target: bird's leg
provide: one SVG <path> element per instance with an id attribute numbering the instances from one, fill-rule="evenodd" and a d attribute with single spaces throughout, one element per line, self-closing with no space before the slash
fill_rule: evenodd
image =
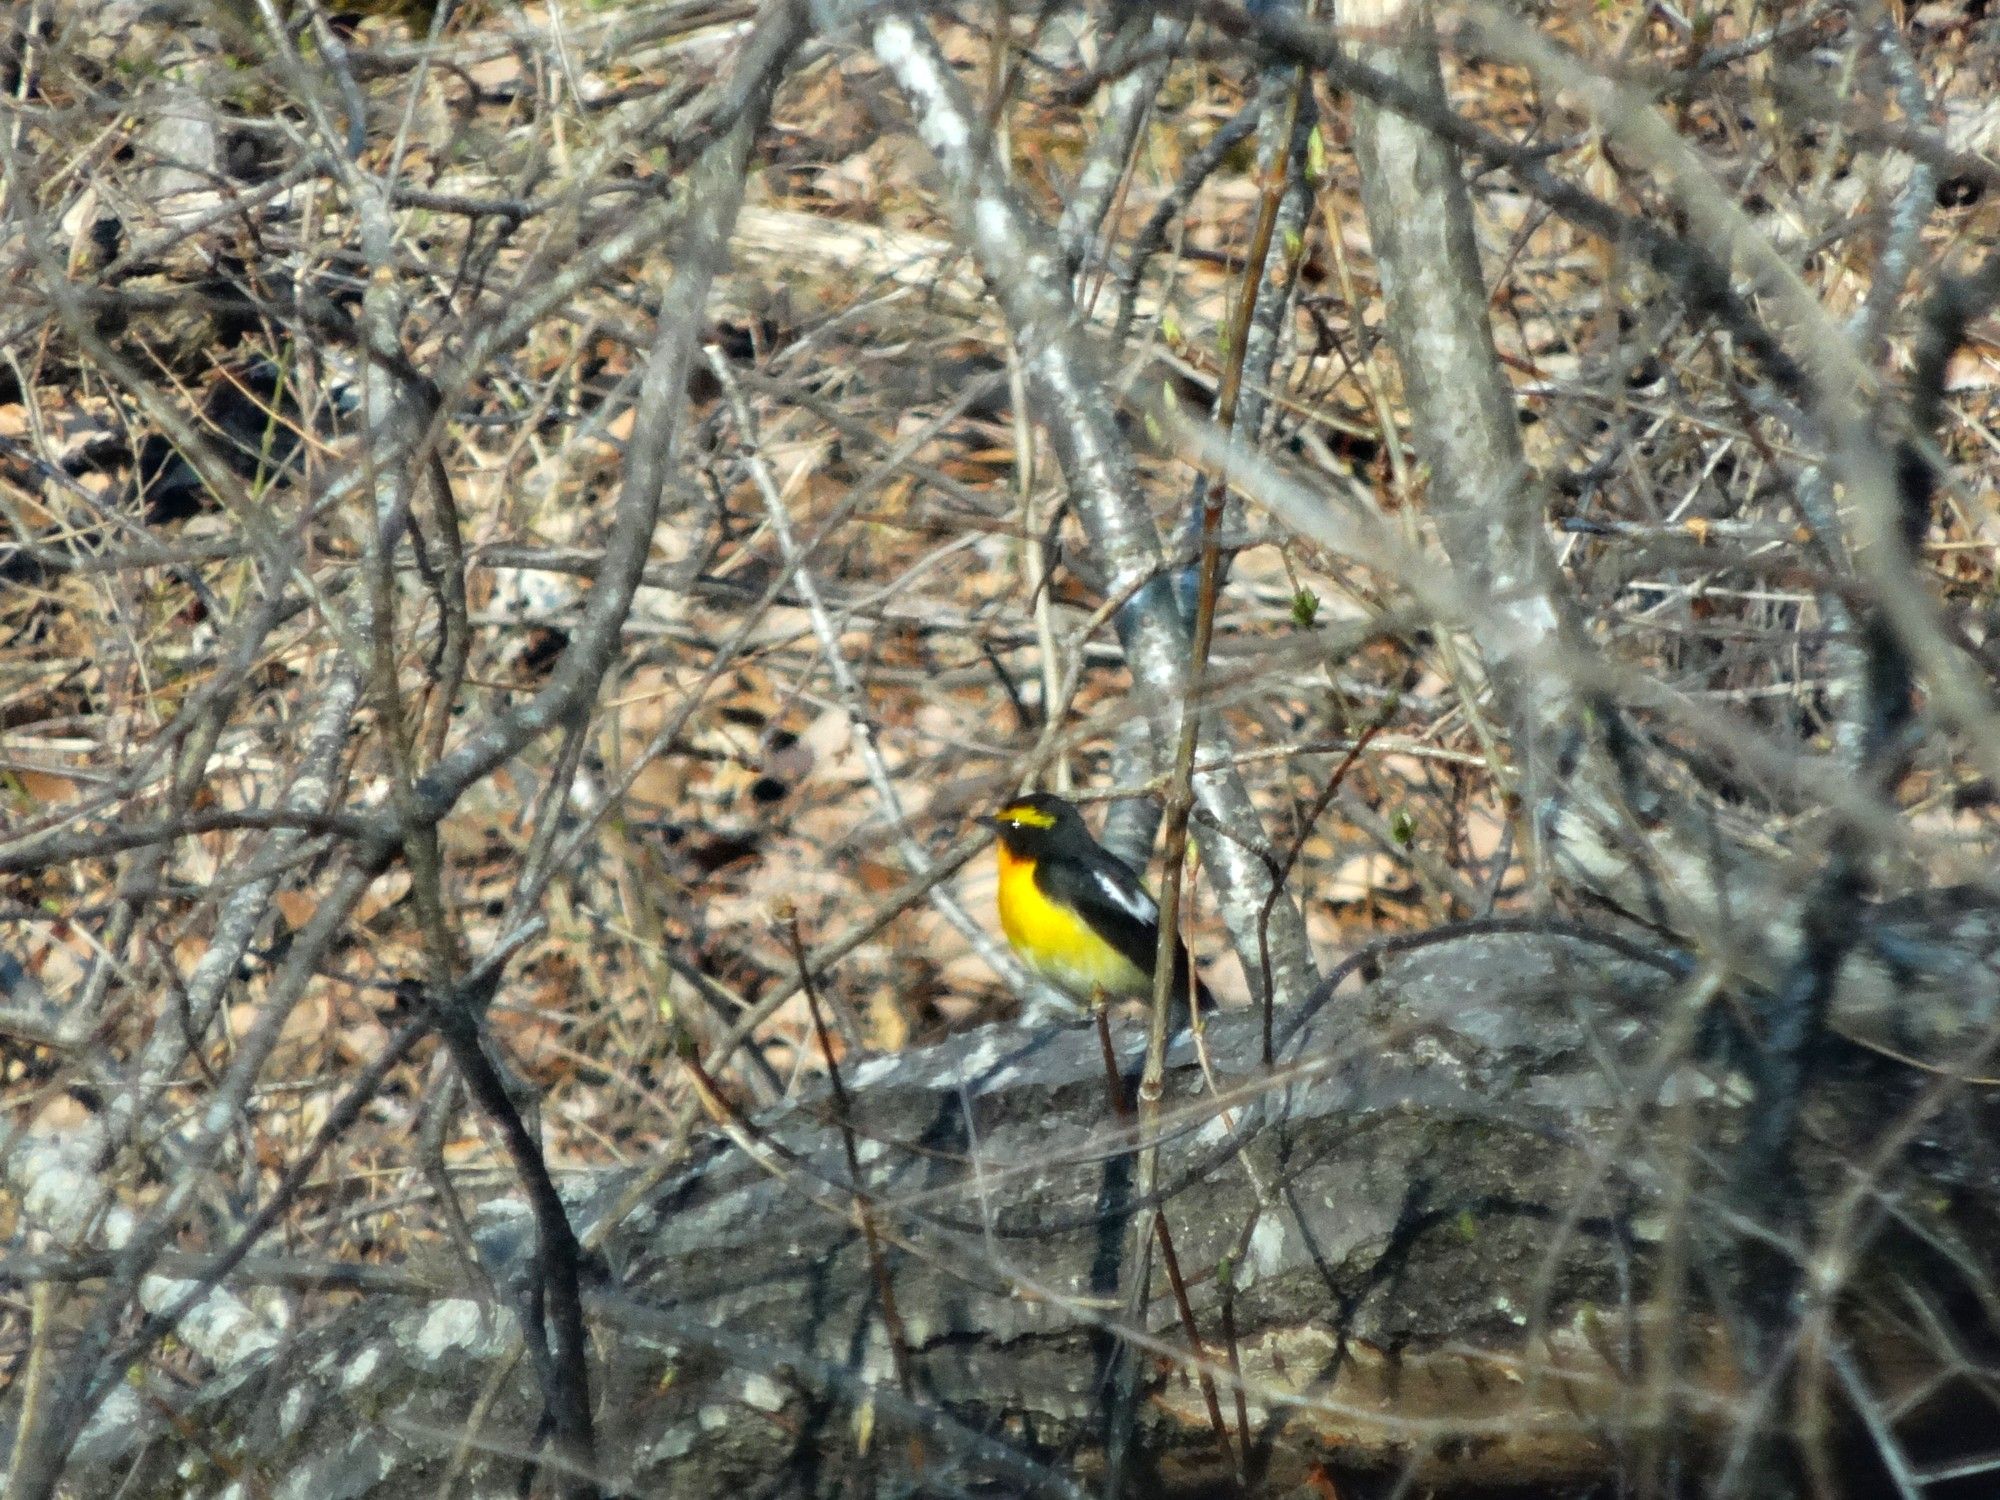
<path id="1" fill-rule="evenodd" d="M 1092 1007 L 1104 1066 L 1106 1071 L 1108 1095 L 1113 1114 L 1121 1120 L 1131 1115 L 1131 1106 L 1110 1033 L 1107 1007 L 1101 1003 L 1102 991 L 1101 987 L 1095 991 L 1099 1001 Z"/>

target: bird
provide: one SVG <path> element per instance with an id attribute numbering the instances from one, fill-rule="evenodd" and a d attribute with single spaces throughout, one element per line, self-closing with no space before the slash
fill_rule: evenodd
<path id="1" fill-rule="evenodd" d="M 1137 872 L 1096 841 L 1075 805 L 1050 793 L 1019 795 L 976 821 L 997 833 L 999 850 L 998 915 L 1013 951 L 1036 973 L 1088 1009 L 1124 998 L 1151 999 L 1158 947 L 1159 909 Z M 1189 1021 L 1190 967 L 1184 945 L 1176 937 L 1169 1031 L 1177 1034 Z M 1205 1011 L 1213 1007 L 1212 997 L 1197 979 L 1194 986 Z"/>

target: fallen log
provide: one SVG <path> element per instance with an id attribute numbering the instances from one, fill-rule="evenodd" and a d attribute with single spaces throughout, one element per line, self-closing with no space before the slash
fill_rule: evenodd
<path id="1" fill-rule="evenodd" d="M 1730 1059 L 1728 1006 L 1667 966 L 1584 936 L 1495 931 L 1391 955 L 1377 976 L 1279 1019 L 1274 1067 L 1263 1066 L 1258 1017 L 1227 1013 L 1175 1048 L 1158 1124 L 1158 1195 L 1140 1200 L 1136 1123 L 1114 1113 L 1095 1031 L 984 1031 L 923 1051 L 847 1062 L 845 1121 L 824 1089 L 711 1139 L 632 1204 L 633 1173 L 584 1184 L 569 1199 L 580 1230 L 616 1213 L 591 1303 L 599 1461 L 606 1494 L 1099 1493 L 1114 1463 L 1139 1494 L 1199 1494 L 1246 1479 L 1255 1494 L 1409 1474 L 1440 1492 L 1695 1475 L 1724 1463 L 1755 1423 L 1791 1424 L 1795 1397 L 1766 1402 L 1738 1248 L 1778 1242 L 1808 1267 L 1782 1391 L 1833 1389 L 1801 1440 L 1831 1453 L 1920 1443 L 1961 1416 L 1990 1344 L 1995 1156 L 1986 1095 L 1862 1051 L 1826 1068 L 1806 1106 L 1796 1181 L 1747 1198 L 1727 1168 L 1751 1089 Z M 451 1290 L 417 1303 L 377 1296 L 182 1393 L 114 1402 L 77 1451 L 79 1494 L 391 1496 L 510 1493 L 533 1454 L 540 1399 L 509 1300 Z M 478 1236 L 502 1294 L 533 1238 L 523 1210 L 489 1203 Z M 1137 1297 L 1139 1227 L 1155 1203 L 1167 1218 L 1199 1353 L 1157 1256 Z M 1143 1033 L 1117 1029 L 1124 1068 L 1136 1071 Z"/>

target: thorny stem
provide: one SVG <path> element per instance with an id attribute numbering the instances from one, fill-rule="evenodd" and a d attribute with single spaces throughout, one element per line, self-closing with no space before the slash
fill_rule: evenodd
<path id="1" fill-rule="evenodd" d="M 1132 1270 L 1133 1281 L 1130 1300 L 1135 1326 L 1142 1326 L 1151 1274 L 1149 1247 L 1156 1241 L 1194 1362 L 1214 1434 L 1225 1458 L 1236 1461 L 1210 1368 L 1212 1362 L 1203 1346 L 1164 1214 L 1142 1193 L 1138 1201 L 1149 1204 L 1140 1221 L 1145 1234 L 1137 1241 Z M 1100 1003 L 1094 1007 L 1095 1025 L 1106 1073 L 1108 1095 L 1114 1116 L 1125 1125 L 1134 1121 L 1133 1107 L 1127 1096 L 1110 1033 L 1107 1008 Z M 1157 1152 L 1157 1146 L 1139 1145 L 1140 1156 Z M 1128 1349 L 1123 1356 L 1129 1360 L 1135 1351 Z"/>
<path id="2" fill-rule="evenodd" d="M 1154 1199 L 1159 1169 L 1158 1126 L 1177 957 L 1176 948 L 1196 745 L 1199 737 L 1201 688 L 1212 644 L 1221 572 L 1220 530 L 1227 490 L 1220 477 L 1211 482 L 1204 496 L 1200 580 L 1189 672 L 1189 700 L 1184 704 L 1166 801 L 1164 858 L 1150 1028 L 1139 1093 L 1140 1146 L 1136 1187 L 1142 1203 Z M 1263 182 L 1259 212 L 1230 324 L 1228 357 L 1218 399 L 1217 422 L 1226 436 L 1235 422 L 1248 341 L 1291 160 L 1288 145 L 1306 81 L 1304 68 L 1297 69 L 1279 139 L 1284 142 Z M 1177 1297 L 1186 1303 L 1163 1212 L 1150 1206 L 1134 1228 L 1137 1246 L 1157 1234 Z M 1233 1454 L 1211 1379 L 1203 1372 L 1201 1388 L 1225 1456 Z M 1272 1003 L 1269 961 L 1265 961 L 1262 1003 L 1268 1013 Z M 1190 1313 L 1182 1313 L 1197 1358 L 1202 1347 Z M 1274 884 L 1263 908 L 1269 912 L 1282 888 Z M 1197 990 L 1192 973 L 1187 978 L 1191 1003 Z"/>
<path id="3" fill-rule="evenodd" d="M 1284 859 L 1273 871 L 1271 889 L 1275 892 L 1281 890 L 1303 852 L 1311 832 L 1367 746 L 1387 725 L 1399 708 L 1400 698 L 1392 693 L 1384 702 L 1377 715 L 1356 737 L 1304 819 Z M 1264 991 L 1262 1009 L 1262 1064 L 1267 1071 L 1274 1066 L 1274 1007 L 1271 1001 L 1270 962 L 1264 922 L 1259 922 L 1260 950 L 1264 966 Z M 1266 910 L 1272 905 L 1267 899 Z"/>
<path id="4" fill-rule="evenodd" d="M 898 1309 L 893 1282 L 876 1227 L 871 1197 L 864 1187 L 860 1161 L 855 1141 L 851 1104 L 824 1018 L 823 1010 L 800 931 L 796 909 L 786 903 L 780 916 L 827 1071 L 853 1198 L 855 1221 L 863 1236 L 867 1257 L 880 1301 L 898 1386 L 905 1398 L 913 1395 L 906 1334 Z"/>

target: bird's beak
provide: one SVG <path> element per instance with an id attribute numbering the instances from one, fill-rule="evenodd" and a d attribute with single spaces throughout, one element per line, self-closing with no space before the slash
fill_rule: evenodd
<path id="1" fill-rule="evenodd" d="M 1004 830 L 1004 825 L 997 817 L 990 815 L 978 815 L 972 821 L 997 833 Z"/>

